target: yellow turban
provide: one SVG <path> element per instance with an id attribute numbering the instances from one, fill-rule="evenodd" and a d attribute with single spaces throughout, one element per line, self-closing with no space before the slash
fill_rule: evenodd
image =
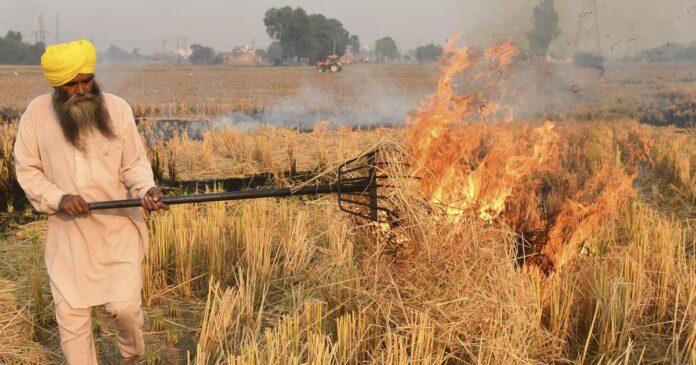
<path id="1" fill-rule="evenodd" d="M 96 50 L 92 43 L 85 39 L 69 42 L 71 43 L 58 44 L 47 47 L 41 58 L 41 63 L 44 74 L 46 78 L 53 87 L 57 87 L 66 84 L 79 74 L 90 74 L 94 73 L 97 55 Z"/>

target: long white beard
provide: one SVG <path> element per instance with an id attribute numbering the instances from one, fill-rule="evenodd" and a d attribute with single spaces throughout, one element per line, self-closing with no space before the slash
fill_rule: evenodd
<path id="1" fill-rule="evenodd" d="M 93 130 L 97 123 L 99 107 L 98 103 L 102 102 L 101 98 L 91 94 L 87 94 L 87 95 L 80 97 L 73 96 L 63 104 L 62 109 L 65 116 L 69 117 L 69 121 L 73 123 L 78 131 L 80 138 Z"/>

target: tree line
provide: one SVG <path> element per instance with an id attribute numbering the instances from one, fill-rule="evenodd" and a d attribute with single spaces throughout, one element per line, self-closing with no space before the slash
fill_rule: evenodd
<path id="1" fill-rule="evenodd" d="M 696 61 L 696 40 L 687 45 L 678 43 L 668 43 L 654 48 L 643 50 L 638 54 L 634 56 L 627 56 L 622 60 L 625 62 L 646 62 L 655 63 L 678 62 L 691 62 Z"/>
<path id="2" fill-rule="evenodd" d="M 356 56 L 360 55 L 362 46 L 359 36 L 346 30 L 341 21 L 318 14 L 310 14 L 300 7 L 294 8 L 287 6 L 278 8 L 271 8 L 266 12 L 263 20 L 268 34 L 273 41 L 267 49 L 253 50 L 257 56 L 266 62 L 275 65 L 305 62 L 310 64 L 334 54 L 340 56 L 349 51 Z M 10 30 L 4 38 L 0 38 L 0 64 L 38 64 L 45 47 L 41 42 L 33 45 L 23 42 L 21 33 Z M 134 62 L 162 60 L 172 63 L 179 63 L 184 59 L 179 55 L 157 57 L 142 54 L 137 46 L 130 50 L 111 44 L 105 52 L 99 52 L 99 62 Z M 370 56 L 374 56 L 378 62 L 390 62 L 401 58 L 397 43 L 393 38 L 387 36 L 377 40 Z M 192 44 L 187 60 L 194 64 L 219 64 L 223 62 L 222 54 L 217 52 L 213 48 L 200 44 Z M 441 46 L 432 44 L 415 49 L 415 59 L 422 63 L 429 62 L 438 59 L 443 51 Z M 408 55 L 403 55 L 406 60 L 410 59 Z"/>
<path id="3" fill-rule="evenodd" d="M 263 20 L 267 33 L 273 41 L 268 48 L 255 50 L 255 54 L 268 63 L 277 65 L 284 64 L 306 62 L 311 64 L 333 54 L 341 56 L 349 51 L 354 55 L 360 55 L 362 45 L 358 35 L 350 33 L 339 20 L 319 14 L 310 14 L 300 7 L 284 7 L 267 9 Z M 534 28 L 528 35 L 530 43 L 530 53 L 539 56 L 545 55 L 552 40 L 558 36 L 558 17 L 553 6 L 553 0 L 543 0 L 534 10 Z M 391 62 L 402 58 L 407 61 L 415 60 L 421 63 L 436 61 L 442 55 L 442 46 L 431 43 L 417 48 L 402 55 L 396 42 L 392 37 L 386 36 L 375 41 L 371 56 L 379 62 Z M 41 42 L 33 45 L 23 42 L 22 33 L 9 30 L 4 38 L 0 38 L 0 64 L 38 64 L 45 47 Z M 152 61 L 158 58 L 141 54 L 140 49 L 136 47 L 129 51 L 111 44 L 106 52 L 100 52 L 99 61 L 124 62 Z M 223 56 L 210 47 L 200 44 L 192 44 L 188 61 L 194 64 L 219 64 L 223 62 Z M 178 63 L 183 60 L 179 54 L 165 60 L 169 62 Z"/>
<path id="4" fill-rule="evenodd" d="M 36 65 L 40 64 L 40 59 L 45 49 L 44 43 L 28 44 L 23 41 L 23 37 L 21 32 L 9 30 L 3 38 L 0 38 L 0 64 L 11 64 L 32 65 Z"/>

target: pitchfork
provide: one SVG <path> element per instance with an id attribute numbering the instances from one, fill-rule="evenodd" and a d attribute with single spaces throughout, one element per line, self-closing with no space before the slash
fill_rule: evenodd
<path id="1" fill-rule="evenodd" d="M 161 202 L 169 205 L 176 204 L 239 200 L 276 197 L 277 198 L 306 195 L 337 194 L 339 207 L 342 211 L 376 222 L 380 222 L 380 216 L 387 216 L 391 211 L 379 203 L 387 197 L 378 194 L 385 188 L 393 188 L 393 185 L 388 185 L 386 179 L 390 179 L 382 167 L 390 163 L 383 160 L 385 148 L 378 148 L 341 164 L 338 169 L 336 183 L 324 184 L 305 185 L 297 188 L 271 188 L 242 191 L 210 193 L 178 196 L 167 196 L 160 198 Z M 141 199 L 121 200 L 93 202 L 88 204 L 91 210 L 137 207 L 141 206 Z M 380 215 L 380 211 L 387 213 Z"/>

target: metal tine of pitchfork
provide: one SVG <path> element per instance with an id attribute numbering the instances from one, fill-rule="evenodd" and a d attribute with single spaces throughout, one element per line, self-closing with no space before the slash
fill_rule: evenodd
<path id="1" fill-rule="evenodd" d="M 380 223 L 388 221 L 394 212 L 384 205 L 389 193 L 387 189 L 395 188 L 395 184 L 388 184 L 389 180 L 400 177 L 385 171 L 382 167 L 405 166 L 401 161 L 383 161 L 382 159 L 388 155 L 393 155 L 394 152 L 401 154 L 400 152 L 389 150 L 385 148 L 379 148 L 357 158 L 346 162 L 338 168 L 338 181 L 340 187 L 342 182 L 362 182 L 367 188 L 360 191 L 349 191 L 339 190 L 338 195 L 339 208 L 344 212 Z M 361 170 L 364 172 L 356 176 L 352 175 Z"/>

